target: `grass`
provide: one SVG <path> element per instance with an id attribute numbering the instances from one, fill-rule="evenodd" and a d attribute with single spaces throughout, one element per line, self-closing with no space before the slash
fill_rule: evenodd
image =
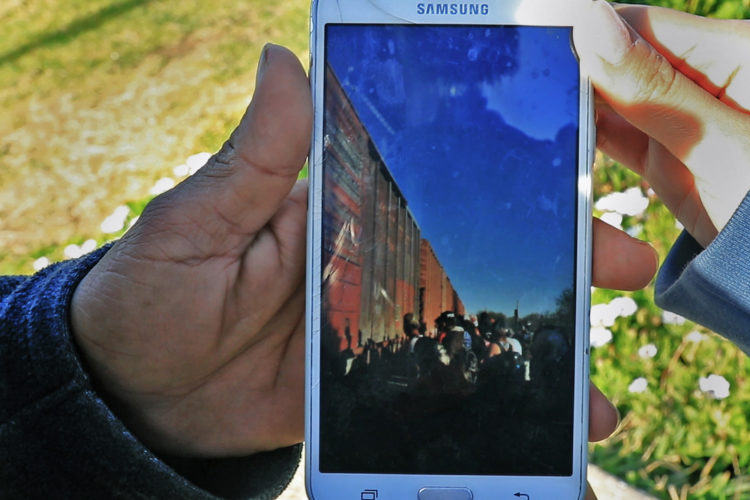
<path id="1" fill-rule="evenodd" d="M 612 329 L 613 341 L 604 346 L 592 349 L 591 367 L 592 379 L 616 404 L 623 417 L 619 432 L 601 445 L 591 445 L 591 458 L 594 463 L 661 498 L 670 499 L 750 499 L 750 430 L 747 419 L 750 414 L 750 392 L 747 356 L 732 344 L 692 323 L 672 324 L 664 320 L 661 310 L 653 304 L 653 287 L 629 293 L 606 290 L 595 290 L 593 303 L 607 303 L 618 296 L 630 296 L 638 305 L 637 313 L 618 319 Z M 642 228 L 638 236 L 653 243 L 663 261 L 671 244 L 680 232 L 673 218 L 658 200 L 653 198 L 644 216 L 625 217 L 623 228 Z M 638 177 L 600 156 L 596 173 L 596 191 L 600 194 L 642 184 Z M 698 380 L 711 374 L 722 375 L 731 384 L 728 398 L 719 400 L 700 390 Z M 629 385 L 640 376 L 649 384 L 644 392 L 630 392 Z M 639 348 L 652 343 L 658 351 L 653 358 L 641 357 Z M 700 342 L 694 342 L 689 335 L 696 330 L 705 336 Z"/>
<path id="2" fill-rule="evenodd" d="M 661 498 L 672 500 L 703 499 L 717 500 L 750 498 L 750 429 L 748 425 L 750 402 L 747 356 L 734 345 L 690 322 L 681 325 L 664 323 L 661 310 L 653 304 L 653 285 L 644 290 L 628 294 L 607 290 L 595 290 L 592 303 L 606 303 L 618 296 L 629 295 L 638 303 L 638 311 L 630 317 L 618 319 L 612 328 L 613 342 L 592 350 L 591 367 L 592 380 L 615 402 L 623 417 L 618 433 L 602 444 L 590 446 L 592 462 Z M 657 199 L 653 199 L 645 215 L 640 217 L 624 217 L 623 228 L 639 228 L 639 237 L 652 243 L 663 261 L 672 243 L 680 232 L 668 210 Z M 647 2 L 626 0 L 625 3 L 648 3 L 720 18 L 750 18 L 750 0 L 655 0 Z M 647 190 L 647 186 L 635 175 L 606 158 L 598 157 L 595 179 L 595 197 L 634 186 Z M 730 395 L 724 399 L 715 399 L 699 389 L 700 378 L 711 374 L 722 375 L 730 384 Z M 637 351 L 646 344 L 655 344 L 658 353 L 652 358 L 642 358 Z M 646 378 L 648 388 L 642 392 L 630 392 L 630 384 L 638 377 Z M 689 334 L 695 330 L 706 334 L 701 342 L 691 342 Z"/>
<path id="3" fill-rule="evenodd" d="M 126 204 L 135 218 L 147 203 L 150 186 L 195 152 L 217 150 L 243 113 L 253 89 L 255 67 L 263 44 L 268 40 L 287 45 L 306 62 L 308 3 L 301 1 L 224 0 L 177 2 L 161 0 L 6 0 L 0 4 L 0 162 L 0 273 L 31 273 L 36 258 L 62 259 L 65 246 L 91 239 L 103 244 L 110 236 L 100 234 L 99 224 L 116 206 Z M 593 302 L 603 303 L 627 294 L 639 305 L 635 314 L 616 320 L 611 343 L 592 350 L 592 379 L 615 401 L 624 418 L 619 432 L 603 444 L 590 447 L 593 462 L 664 499 L 750 499 L 750 432 L 747 421 L 750 410 L 747 357 L 731 344 L 691 323 L 667 324 L 652 299 L 653 288 L 628 294 L 596 289 Z M 624 218 L 622 226 L 654 244 L 663 260 L 679 231 L 665 207 L 653 198 L 645 215 Z M 701 14 L 737 18 L 750 16 L 750 0 L 654 0 L 662 5 Z M 595 176 L 597 197 L 637 185 L 646 193 L 648 186 L 627 170 L 600 155 Z M 719 401 L 699 390 L 699 379 L 710 374 L 723 375 L 730 383 L 730 396 Z M 646 378 L 647 390 L 639 393 L 630 392 L 629 385 L 638 377 Z M 637 350 L 650 343 L 658 350 L 653 358 L 642 358 Z M 699 344 L 688 340 L 686 335 L 697 329 L 707 335 Z"/>
<path id="4" fill-rule="evenodd" d="M 152 0 L 81 0 L 20 2 L 11 0 L 0 5 L 0 20 L 4 33 L 0 40 L 0 247 L 0 272 L 31 272 L 29 255 L 40 248 L 65 244 L 77 238 L 97 237 L 99 224 L 117 204 L 143 197 L 155 180 L 169 173 L 191 153 L 216 150 L 238 122 L 252 94 L 258 57 L 267 40 L 287 45 L 306 62 L 308 3 L 301 1 L 270 2 L 255 0 L 240 2 L 223 0 L 180 2 Z"/>
<path id="5" fill-rule="evenodd" d="M 661 6 L 679 10 L 699 15 L 728 19 L 744 19 L 750 17 L 750 0 L 624 0 L 620 3 L 639 4 L 647 4 Z"/>

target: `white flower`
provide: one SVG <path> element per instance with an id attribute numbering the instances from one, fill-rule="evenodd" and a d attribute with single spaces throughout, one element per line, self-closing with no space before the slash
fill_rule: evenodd
<path id="1" fill-rule="evenodd" d="M 675 313 L 668 311 L 662 311 L 662 320 L 664 324 L 679 325 L 683 325 L 687 319 Z"/>
<path id="2" fill-rule="evenodd" d="M 693 343 L 698 343 L 702 342 L 705 338 L 705 335 L 696 330 L 692 330 L 689 334 L 685 336 L 685 340 L 686 340 Z"/>
<path id="3" fill-rule="evenodd" d="M 628 388 L 629 392 L 634 393 L 642 393 L 647 389 L 648 385 L 646 378 L 642 377 L 634 379 L 631 383 Z"/>
<path id="4" fill-rule="evenodd" d="M 150 194 L 155 196 L 163 193 L 171 189 L 175 186 L 175 181 L 169 177 L 165 177 L 158 180 L 150 190 Z"/>
<path id="5" fill-rule="evenodd" d="M 610 302 L 609 306 L 617 312 L 618 316 L 623 317 L 627 317 L 632 315 L 636 313 L 638 309 L 637 303 L 633 299 L 629 297 L 617 297 Z"/>
<path id="6" fill-rule="evenodd" d="M 723 399 L 729 396 L 729 392 L 730 384 L 723 376 L 712 374 L 707 377 L 701 377 L 699 380 L 699 386 L 701 391 L 708 394 L 716 399 Z"/>
<path id="7" fill-rule="evenodd" d="M 122 205 L 117 207 L 111 215 L 102 222 L 100 228 L 103 233 L 107 234 L 116 233 L 124 228 L 126 218 L 129 214 L 130 210 L 127 206 Z"/>
<path id="8" fill-rule="evenodd" d="M 596 348 L 601 347 L 605 345 L 611 341 L 613 337 L 612 333 L 609 329 L 602 327 L 594 327 L 590 329 L 590 346 Z"/>
<path id="9" fill-rule="evenodd" d="M 96 241 L 92 239 L 89 239 L 84 242 L 81 246 L 81 251 L 85 254 L 89 253 L 96 249 L 97 245 Z"/>
<path id="10" fill-rule="evenodd" d="M 73 259 L 78 258 L 96 249 L 97 244 L 95 240 L 89 239 L 81 245 L 71 244 L 65 247 L 63 251 L 64 256 L 68 259 Z"/>
<path id="11" fill-rule="evenodd" d="M 658 352 L 657 347 L 653 344 L 647 344 L 638 349 L 638 353 L 640 357 L 645 359 L 649 358 L 653 358 Z"/>
<path id="12" fill-rule="evenodd" d="M 630 236 L 634 238 L 638 238 L 641 234 L 643 230 L 643 225 L 641 224 L 637 224 L 625 230 L 626 233 Z"/>
<path id="13" fill-rule="evenodd" d="M 185 163 L 188 168 L 188 174 L 192 175 L 205 165 L 207 161 L 211 158 L 211 154 L 206 152 L 202 152 L 193 155 L 188 158 Z"/>
<path id="14" fill-rule="evenodd" d="M 599 326 L 610 327 L 614 325 L 615 320 L 619 317 L 627 317 L 635 314 L 638 308 L 637 304 L 631 297 L 617 297 L 607 304 L 597 304 L 591 307 L 590 318 L 592 326 Z"/>
<path id="15" fill-rule="evenodd" d="M 606 212 L 599 218 L 604 222 L 618 229 L 622 229 L 622 225 L 623 217 L 621 214 L 614 212 Z"/>
<path id="16" fill-rule="evenodd" d="M 609 306 L 609 304 L 596 304 L 591 307 L 590 316 L 591 326 L 599 326 L 608 327 L 613 326 L 616 318 L 616 313 Z"/>
<path id="17" fill-rule="evenodd" d="M 83 255 L 84 253 L 81 248 L 81 247 L 75 244 L 70 244 L 65 247 L 63 253 L 66 259 L 74 259 L 79 257 Z"/>
<path id="18" fill-rule="evenodd" d="M 624 193 L 616 192 L 612 193 L 601 198 L 595 204 L 596 209 L 602 211 L 616 212 L 623 215 L 633 216 L 642 214 L 647 208 L 649 204 L 649 200 L 638 187 L 628 188 Z"/>
<path id="19" fill-rule="evenodd" d="M 34 261 L 33 266 L 34 270 L 37 272 L 46 267 L 50 265 L 50 260 L 46 257 L 40 257 Z"/>
<path id="20" fill-rule="evenodd" d="M 188 175 L 189 173 L 189 168 L 186 164 L 182 164 L 177 166 L 173 168 L 173 174 L 177 177 L 184 177 Z"/>

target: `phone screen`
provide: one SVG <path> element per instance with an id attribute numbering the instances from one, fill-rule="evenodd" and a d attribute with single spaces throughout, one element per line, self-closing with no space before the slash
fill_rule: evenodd
<path id="1" fill-rule="evenodd" d="M 576 239 L 580 77 L 569 28 L 522 26 L 327 24 L 325 33 L 324 124 L 320 313 L 320 471 L 329 473 L 570 476 L 573 472 L 573 440 L 576 291 Z"/>

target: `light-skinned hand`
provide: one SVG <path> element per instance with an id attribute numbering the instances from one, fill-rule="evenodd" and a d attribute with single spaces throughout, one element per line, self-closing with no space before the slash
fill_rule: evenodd
<path id="1" fill-rule="evenodd" d="M 750 51 L 750 23 L 703 18 L 667 9 L 643 6 L 620 6 L 616 9 L 603 0 L 590 2 L 585 21 L 576 34 L 576 44 L 584 71 L 590 76 L 598 94 L 597 111 L 598 144 L 600 149 L 643 176 L 693 237 L 705 247 L 725 225 L 750 189 Z"/>

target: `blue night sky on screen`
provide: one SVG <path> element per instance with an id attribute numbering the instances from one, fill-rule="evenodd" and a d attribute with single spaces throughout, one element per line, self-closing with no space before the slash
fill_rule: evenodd
<path id="1" fill-rule="evenodd" d="M 557 296 L 574 285 L 574 262 L 579 68 L 570 45 L 570 31 L 565 28 L 529 27 L 328 25 L 327 58 L 406 199 L 424 238 L 429 240 L 469 313 L 488 310 L 512 314 L 518 300 L 521 315 L 555 311 Z"/>

